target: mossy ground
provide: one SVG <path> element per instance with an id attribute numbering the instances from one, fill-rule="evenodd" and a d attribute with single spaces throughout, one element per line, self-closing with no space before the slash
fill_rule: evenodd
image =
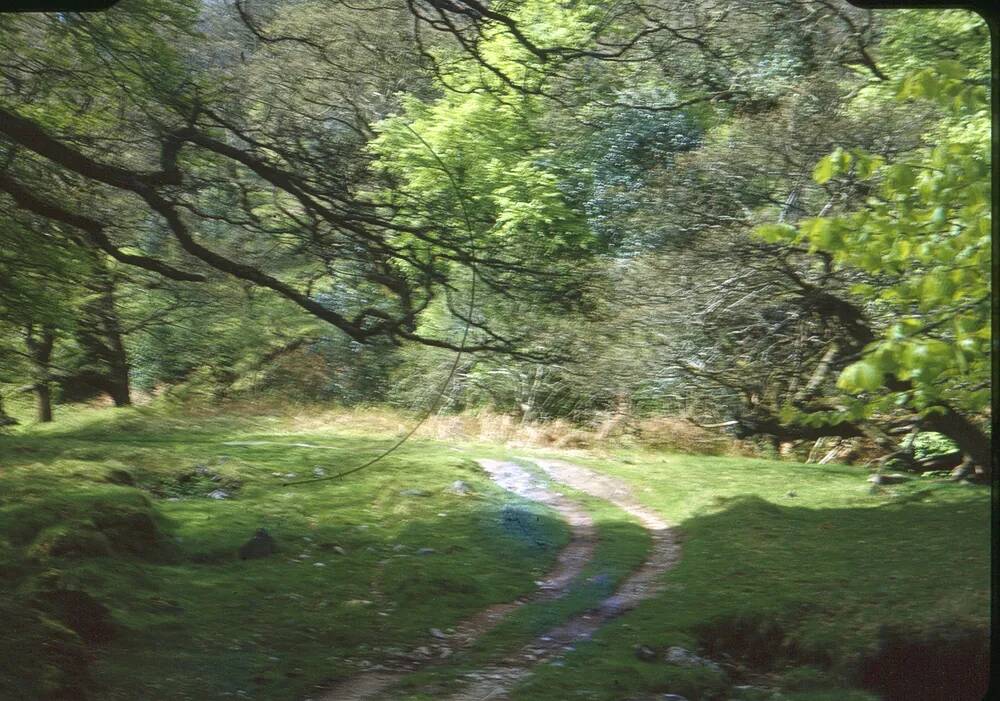
<path id="1" fill-rule="evenodd" d="M 377 467 L 346 479 L 287 488 L 288 474 L 310 478 L 318 468 L 330 474 L 377 453 L 395 437 L 380 423 L 300 429 L 286 416 L 191 414 L 157 409 L 65 410 L 54 425 L 26 427 L 0 440 L 0 595 L 16 635 L 4 637 L 0 696 L 13 699 L 72 698 L 72 685 L 86 684 L 96 699 L 304 699 L 317 683 L 350 674 L 364 661 L 375 664 L 486 606 L 529 593 L 568 536 L 567 527 L 538 505 L 520 503 L 540 516 L 537 533 L 526 539 L 503 529 L 501 512 L 511 498 L 475 467 L 472 457 L 510 457 L 501 445 L 413 440 Z M 632 482 L 637 498 L 680 526 L 683 556 L 662 594 L 608 625 L 555 666 L 543 666 L 516 691 L 516 699 L 613 699 L 664 691 L 703 699 L 736 697 L 731 683 L 774 687 L 795 701 L 862 698 L 860 668 L 890 629 L 928 637 L 943 629 L 984 630 L 988 627 L 990 494 L 982 488 L 920 479 L 870 495 L 863 468 L 622 451 L 570 459 Z M 649 540 L 620 510 L 586 499 L 602 537 L 594 563 L 572 595 L 554 606 L 524 608 L 465 655 L 407 685 L 442 683 L 587 606 L 645 556 Z M 39 612 L 32 599 L 44 587 L 84 592 L 110 609 L 116 634 L 108 641 L 86 643 L 50 610 Z M 676 644 L 733 661 L 730 679 L 635 658 L 638 643 L 660 649 Z M 269 529 L 282 551 L 267 559 L 240 561 L 235 552 L 260 526 Z M 329 450 L 273 445 L 227 446 L 222 443 L 253 440 L 325 445 Z M 447 487 L 461 478 L 475 490 L 470 496 L 454 495 Z M 206 495 L 218 487 L 231 495 L 220 501 Z M 609 574 L 598 586 L 586 581 L 595 573 Z"/>
<path id="2" fill-rule="evenodd" d="M 695 698 L 728 698 L 714 691 L 710 680 L 690 679 L 688 672 L 668 665 L 644 663 L 634 656 L 635 644 L 660 649 L 677 644 L 723 660 L 728 655 L 738 670 L 728 680 L 738 685 L 760 685 L 783 690 L 786 698 L 802 701 L 869 697 L 860 690 L 863 658 L 878 654 L 885 630 L 901 630 L 911 640 L 943 641 L 942 630 L 972 631 L 984 636 L 989 627 L 990 563 L 990 496 L 985 488 L 918 478 L 871 495 L 864 468 L 838 465 L 807 465 L 742 458 L 669 456 L 632 452 L 602 459 L 576 458 L 581 463 L 635 484 L 637 498 L 680 526 L 682 561 L 667 576 L 666 592 L 605 627 L 557 668 L 543 667 L 513 696 L 520 701 L 548 699 L 618 699 L 652 691 L 667 691 Z M 918 698 L 981 698 L 986 690 L 981 686 Z M 981 667 L 972 677 L 981 685 L 989 674 Z M 980 662 L 970 656 L 966 663 L 975 668 Z"/>
<path id="3" fill-rule="evenodd" d="M 393 436 L 297 435 L 262 433 L 254 421 L 210 420 L 194 426 L 151 411 L 104 412 L 108 423 L 89 414 L 0 439 L 1 472 L 0 532 L 5 536 L 3 598 L 27 607 L 30 591 L 40 577 L 56 574 L 61 588 L 83 591 L 110 607 L 118 632 L 109 643 L 91 647 L 94 699 L 209 699 L 232 695 L 268 699 L 302 699 L 317 682 L 349 674 L 364 660 L 374 664 L 385 657 L 387 648 L 407 649 L 425 638 L 431 627 L 444 629 L 482 608 L 529 593 L 569 536 L 564 524 L 532 502 L 520 506 L 539 515 L 532 539 L 504 531 L 500 511 L 511 500 L 467 459 L 442 443 L 411 442 L 378 466 L 344 480 L 283 487 L 289 476 L 311 477 L 318 468 L 330 474 L 385 447 Z M 38 699 L 80 679 L 53 680 L 56 670 L 4 669 L 4 694 Z M 268 528 L 282 550 L 270 558 L 240 561 L 237 549 L 260 527 Z M 54 534 L 69 530 L 108 540 L 111 553 L 85 548 L 56 554 L 50 551 Z M 132 529 L 116 530 L 109 515 L 155 522 L 157 539 L 148 543 Z M 314 442 L 332 449 L 295 448 L 278 445 L 227 446 L 222 443 L 238 441 Z M 125 470 L 134 478 L 135 487 L 107 482 L 110 470 Z M 450 492 L 451 482 L 462 479 L 475 491 L 465 497 Z M 221 484 L 232 496 L 219 501 L 206 495 Z M 35 620 L 33 630 L 50 623 Z"/>

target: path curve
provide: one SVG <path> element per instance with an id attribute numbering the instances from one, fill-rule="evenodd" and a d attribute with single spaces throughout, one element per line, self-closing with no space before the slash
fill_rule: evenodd
<path id="1" fill-rule="evenodd" d="M 496 665 L 468 674 L 471 684 L 449 697 L 449 701 L 498 701 L 508 698 L 508 692 L 517 682 L 528 676 L 533 668 L 563 654 L 577 643 L 590 637 L 598 628 L 662 590 L 662 575 L 676 564 L 681 554 L 676 531 L 655 512 L 633 498 L 629 485 L 624 481 L 565 461 L 528 458 L 518 458 L 534 462 L 553 479 L 595 497 L 606 500 L 635 517 L 650 534 L 652 541 L 651 551 L 644 563 L 630 574 L 610 597 L 603 600 L 594 608 L 550 630 Z"/>
<path id="2" fill-rule="evenodd" d="M 538 584 L 535 594 L 515 601 L 493 605 L 455 626 L 455 632 L 448 636 L 447 641 L 450 649 L 462 649 L 469 646 L 484 634 L 496 626 L 513 611 L 525 604 L 559 598 L 567 592 L 570 584 L 583 570 L 592 558 L 597 540 L 596 530 L 592 520 L 580 505 L 542 486 L 531 473 L 515 463 L 484 459 L 476 461 L 499 486 L 524 498 L 547 505 L 557 512 L 571 528 L 570 542 L 559 552 L 555 565 Z M 396 669 L 382 665 L 375 671 L 360 673 L 326 688 L 313 698 L 319 701 L 372 701 L 409 673 L 431 666 L 435 661 L 426 659 L 419 651 L 428 645 L 420 645 Z M 442 642 L 431 639 L 427 643 Z"/>

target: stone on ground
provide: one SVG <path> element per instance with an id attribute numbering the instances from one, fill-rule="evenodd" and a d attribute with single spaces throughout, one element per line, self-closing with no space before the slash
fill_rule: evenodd
<path id="1" fill-rule="evenodd" d="M 260 528 L 256 532 L 239 550 L 239 557 L 244 560 L 267 557 L 277 552 L 278 548 L 276 542 L 264 528 Z"/>

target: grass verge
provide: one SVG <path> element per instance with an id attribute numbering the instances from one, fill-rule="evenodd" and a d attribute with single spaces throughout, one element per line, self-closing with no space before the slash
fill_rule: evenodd
<path id="1" fill-rule="evenodd" d="M 566 526 L 547 509 L 526 501 L 518 506 L 539 515 L 531 538 L 505 531 L 500 509 L 512 500 L 469 461 L 446 445 L 412 441 L 380 465 L 346 480 L 285 487 L 285 480 L 335 471 L 385 447 L 389 437 L 320 433 L 295 435 L 267 433 L 269 421 L 202 417 L 197 422 L 147 410 L 68 413 L 63 422 L 0 438 L 0 559 L 5 619 L 16 621 L 18 635 L 5 637 L 3 657 L 15 661 L 0 674 L 0 696 L 13 699 L 80 698 L 86 689 L 94 699 L 303 699 L 319 681 L 341 677 L 420 643 L 432 628 L 444 629 L 481 608 L 529 593 L 568 537 Z M 237 550 L 262 526 L 273 535 L 280 552 L 263 559 L 238 560 Z M 454 494 L 450 484 L 460 478 L 473 490 L 469 495 Z M 312 443 L 327 449 L 296 447 L 287 443 Z M 279 444 L 223 445 L 269 440 Z M 74 615 L 83 601 L 86 616 Z"/>
<path id="2" fill-rule="evenodd" d="M 589 644 L 580 646 L 560 668 L 544 667 L 516 691 L 514 699 L 619 699 L 660 691 L 701 699 L 782 697 L 802 701 L 826 698 L 982 699 L 989 679 L 986 636 L 989 624 L 989 493 L 980 487 L 918 479 L 871 494 L 864 469 L 834 465 L 820 466 L 720 457 L 661 456 L 633 451 L 613 459 L 579 459 L 581 463 L 632 482 L 637 498 L 679 525 L 683 541 L 681 563 L 667 575 L 665 592 L 602 629 Z M 637 644 L 661 651 L 676 644 L 724 662 L 724 676 L 636 658 Z"/>

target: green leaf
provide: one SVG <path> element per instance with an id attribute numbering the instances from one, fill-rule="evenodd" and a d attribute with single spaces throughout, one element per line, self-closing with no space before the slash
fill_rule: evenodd
<path id="1" fill-rule="evenodd" d="M 754 233 L 763 240 L 769 243 L 775 243 L 793 240 L 795 237 L 796 231 L 795 227 L 787 224 L 782 224 L 775 223 L 771 224 L 765 224 L 758 226 L 754 229 Z"/>
<path id="2" fill-rule="evenodd" d="M 830 180 L 835 174 L 835 165 L 832 157 L 828 155 L 820 159 L 814 169 L 813 174 L 813 180 L 819 184 L 824 184 Z"/>
<path id="3" fill-rule="evenodd" d="M 836 384 L 839 388 L 849 391 L 874 391 L 882 385 L 883 373 L 873 364 L 865 359 L 847 366 L 841 373 Z"/>

